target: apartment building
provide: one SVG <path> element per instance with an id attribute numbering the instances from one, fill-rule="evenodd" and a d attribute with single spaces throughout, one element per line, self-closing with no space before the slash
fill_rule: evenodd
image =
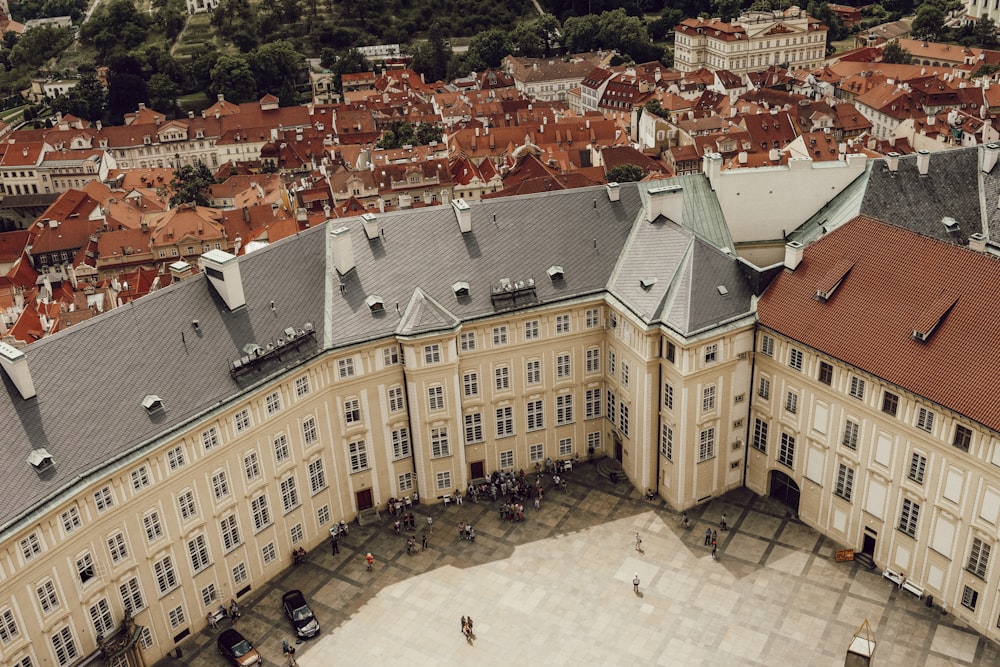
<path id="1" fill-rule="evenodd" d="M 783 269 L 760 301 L 748 437 L 747 488 L 780 498 L 796 509 L 800 520 L 848 546 L 883 569 L 886 576 L 914 594 L 932 596 L 935 602 L 993 640 L 999 639 L 1000 596 L 997 592 L 998 569 L 991 556 L 996 549 L 1000 516 L 1000 415 L 996 349 L 1000 349 L 991 294 L 1000 281 L 1000 259 L 983 253 L 985 243 L 957 246 L 862 216 L 826 235 L 807 248 L 790 243 Z"/>
<path id="2" fill-rule="evenodd" d="M 716 18 L 710 19 L 688 18 L 675 28 L 675 67 L 682 72 L 691 72 L 704 67 L 710 70 L 727 70 L 737 75 L 779 64 L 791 70 L 821 67 L 825 56 L 827 27 L 797 7 L 792 7 L 784 11 L 763 12 L 753 11 L 744 13 L 736 20 L 728 23 Z"/>
<path id="3" fill-rule="evenodd" d="M 691 507 L 700 499 L 740 485 L 754 320 L 752 292 L 736 258 L 683 225 L 683 188 L 625 184 L 365 216 L 319 225 L 239 258 L 217 249 L 203 253 L 198 274 L 178 269 L 173 285 L 21 350 L 0 346 L 6 395 L 0 405 L 5 431 L 4 503 L 0 504 L 0 663 L 12 665 L 76 665 L 103 655 L 113 666 L 151 664 L 206 623 L 206 614 L 231 598 L 240 599 L 289 565 L 291 549 L 320 545 L 333 523 L 416 491 L 428 503 L 496 470 L 528 469 L 547 458 L 614 456 L 637 487 L 658 489 L 675 507 Z"/>

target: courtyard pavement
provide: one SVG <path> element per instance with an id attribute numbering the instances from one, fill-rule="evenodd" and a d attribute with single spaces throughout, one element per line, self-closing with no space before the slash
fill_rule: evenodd
<path id="1" fill-rule="evenodd" d="M 292 567 L 244 598 L 237 628 L 255 644 L 268 666 L 282 665 L 281 640 L 295 637 L 280 609 L 280 594 L 295 587 L 304 591 L 322 626 L 321 635 L 296 646 L 300 667 L 454 665 L 474 661 L 482 665 L 743 665 L 842 666 L 855 631 L 867 619 L 877 641 L 873 665 L 915 667 L 1000 664 L 1000 646 L 968 629 L 963 623 L 854 562 L 835 562 L 835 551 L 842 547 L 795 520 L 785 505 L 740 489 L 690 510 L 691 528 L 682 527 L 679 515 L 659 500 L 650 503 L 626 483 L 612 484 L 587 463 L 570 472 L 566 491 L 547 489 L 540 511 L 525 505 L 525 522 L 500 522 L 494 503 L 416 506 L 418 546 L 429 514 L 435 522 L 425 551 L 408 556 L 385 511 L 381 523 L 362 528 L 354 524 L 335 556 L 327 543 L 310 552 L 307 564 Z M 213 642 L 227 621 L 217 630 L 204 629 L 181 643 L 182 657 L 163 659 L 157 666 L 219 667 L 224 664 Z M 704 544 L 705 528 L 716 529 L 724 511 L 731 530 L 718 532 L 718 561 Z M 474 543 L 457 539 L 458 522 L 472 522 L 477 537 Z M 460 632 L 460 617 L 473 616 L 476 639 L 468 643 Z M 367 572 L 363 556 L 369 551 L 377 557 L 373 572 Z M 632 579 L 638 573 L 640 594 L 633 593 Z M 635 532 L 641 534 L 641 551 L 635 549 Z"/>

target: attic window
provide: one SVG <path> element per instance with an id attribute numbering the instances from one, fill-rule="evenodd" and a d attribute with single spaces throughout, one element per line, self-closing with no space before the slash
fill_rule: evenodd
<path id="1" fill-rule="evenodd" d="M 941 221 L 944 226 L 948 232 L 953 234 L 959 232 L 959 224 L 957 220 L 949 216 L 944 216 Z"/>
<path id="2" fill-rule="evenodd" d="M 562 266 L 554 265 L 549 267 L 546 272 L 552 281 L 561 280 L 564 278 L 564 270 Z"/>
<path id="3" fill-rule="evenodd" d="M 911 333 L 913 339 L 926 342 L 934 331 L 958 300 L 957 296 L 951 294 L 943 290 L 919 315 Z"/>
<path id="4" fill-rule="evenodd" d="M 372 313 L 379 313 L 384 311 L 384 303 L 382 297 L 375 295 L 371 295 L 366 298 L 365 302 Z"/>
<path id="5" fill-rule="evenodd" d="M 643 289 L 648 291 L 657 282 L 657 278 L 652 276 L 648 277 L 640 278 L 640 285 Z"/>
<path id="6" fill-rule="evenodd" d="M 828 301 L 836 290 L 841 284 L 851 269 L 854 265 L 854 261 L 846 259 L 841 259 L 833 265 L 818 283 L 814 299 L 823 302 Z"/>
<path id="7" fill-rule="evenodd" d="M 464 281 L 459 281 L 451 285 L 451 287 L 456 297 L 465 297 L 469 296 L 470 288 L 468 282 Z"/>
<path id="8" fill-rule="evenodd" d="M 31 451 L 27 460 L 27 462 L 40 472 L 46 470 L 54 465 L 54 460 L 51 454 L 44 448 L 39 448 Z"/>
<path id="9" fill-rule="evenodd" d="M 162 410 L 164 407 L 164 402 L 158 395 L 146 395 L 142 401 L 142 405 L 148 413 L 153 413 Z"/>

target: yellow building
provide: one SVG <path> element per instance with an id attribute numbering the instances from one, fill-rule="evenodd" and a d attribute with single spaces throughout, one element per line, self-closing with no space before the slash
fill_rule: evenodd
<path id="1" fill-rule="evenodd" d="M 416 492 L 428 503 L 496 470 L 527 470 L 548 459 L 614 456 L 636 488 L 654 488 L 679 509 L 741 485 L 750 385 L 755 299 L 742 262 L 685 226 L 682 187 L 612 186 L 444 206 L 331 222 L 238 258 L 216 249 L 200 257 L 202 272 L 20 351 L 0 345 L 0 365 L 7 394 L 0 403 L 5 461 L 0 520 L 0 663 L 19 667 L 80 664 L 99 653 L 99 638 L 122 639 L 111 665 L 150 665 L 207 622 L 206 615 L 257 588 L 290 564 L 292 548 L 320 545 L 334 523 Z M 128 637 L 116 634 L 128 617 Z"/>

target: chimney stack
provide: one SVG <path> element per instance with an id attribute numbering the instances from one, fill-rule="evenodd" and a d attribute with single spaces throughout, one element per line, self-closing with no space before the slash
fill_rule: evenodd
<path id="1" fill-rule="evenodd" d="M 974 233 L 969 236 L 969 249 L 973 251 L 982 253 L 986 251 L 986 236 L 981 233 Z"/>
<path id="2" fill-rule="evenodd" d="M 371 213 L 365 213 L 361 216 L 366 236 L 370 241 L 376 239 L 379 235 L 379 229 L 376 216 Z"/>
<path id="3" fill-rule="evenodd" d="M 246 305 L 239 265 L 236 255 L 217 249 L 213 249 L 199 257 L 199 263 L 209 282 L 226 304 L 230 312 Z"/>
<path id="4" fill-rule="evenodd" d="M 452 206 L 462 233 L 464 234 L 472 231 L 471 212 L 471 208 L 468 203 L 463 199 L 459 198 L 451 201 Z"/>
<path id="5" fill-rule="evenodd" d="M 29 370 L 26 357 L 23 352 L 5 343 L 0 342 L 0 366 L 21 394 L 24 400 L 37 396 Z"/>
<path id="6" fill-rule="evenodd" d="M 683 187 L 675 185 L 652 188 L 647 191 L 646 206 L 646 222 L 652 222 L 662 215 L 678 224 L 682 224 L 683 200 Z"/>
<path id="7" fill-rule="evenodd" d="M 900 155 L 895 152 L 891 152 L 886 155 L 886 164 L 888 169 L 890 173 L 894 174 L 898 171 L 898 167 L 899 159 Z"/>
<path id="8" fill-rule="evenodd" d="M 349 227 L 341 227 L 336 229 L 331 230 L 329 234 L 329 251 L 332 255 L 332 260 L 335 270 L 342 276 L 354 269 L 355 265 L 352 242 Z"/>
<path id="9" fill-rule="evenodd" d="M 929 165 L 930 153 L 926 150 L 919 150 L 917 156 L 917 165 L 918 171 L 921 176 L 927 176 L 929 171 Z"/>
<path id="10" fill-rule="evenodd" d="M 796 241 L 792 241 L 786 244 L 785 249 L 784 266 L 788 269 L 794 271 L 800 264 L 803 258 L 804 250 L 804 245 L 801 243 Z"/>
<path id="11" fill-rule="evenodd" d="M 996 143 L 990 143 L 985 146 L 983 152 L 982 171 L 985 173 L 990 173 L 1000 157 L 1000 144 Z"/>
<path id="12" fill-rule="evenodd" d="M 179 282 L 194 275 L 194 267 L 184 260 L 180 260 L 169 265 L 169 269 L 173 282 Z"/>
<path id="13" fill-rule="evenodd" d="M 618 202 L 620 199 L 620 185 L 616 182 L 609 182 L 606 186 L 608 197 L 610 202 Z"/>

